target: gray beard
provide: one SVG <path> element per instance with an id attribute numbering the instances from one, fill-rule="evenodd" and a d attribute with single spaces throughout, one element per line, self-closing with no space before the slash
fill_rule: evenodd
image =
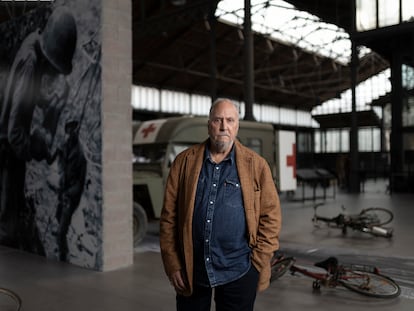
<path id="1" fill-rule="evenodd" d="M 216 151 L 219 152 L 224 152 L 228 150 L 229 146 L 231 146 L 232 142 L 227 142 L 229 143 L 223 142 L 215 142 L 214 144 L 216 148 Z"/>

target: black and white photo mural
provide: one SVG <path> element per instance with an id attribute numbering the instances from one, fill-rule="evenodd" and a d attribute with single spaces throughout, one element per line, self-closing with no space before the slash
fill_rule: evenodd
<path id="1" fill-rule="evenodd" d="M 8 246 L 81 266 L 99 270 L 102 265 L 102 245 L 101 118 L 101 1 L 93 0 L 60 0 L 41 4 L 34 10 L 0 25 L 0 117 L 0 245 Z"/>

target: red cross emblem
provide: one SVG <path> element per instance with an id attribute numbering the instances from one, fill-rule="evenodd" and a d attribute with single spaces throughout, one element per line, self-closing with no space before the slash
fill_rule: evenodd
<path id="1" fill-rule="evenodd" d="M 286 156 L 286 165 L 288 166 L 292 166 L 293 168 L 293 177 L 296 178 L 296 145 L 294 142 L 292 145 L 292 154 Z"/>
<path id="2" fill-rule="evenodd" d="M 142 129 L 141 132 L 143 134 L 143 138 L 147 138 L 148 135 L 156 130 L 156 125 L 155 127 L 154 123 L 152 123 L 147 126 L 147 127 Z"/>

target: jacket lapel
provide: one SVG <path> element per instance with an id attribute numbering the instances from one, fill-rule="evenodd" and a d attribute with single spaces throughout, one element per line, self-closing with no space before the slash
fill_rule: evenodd
<path id="1" fill-rule="evenodd" d="M 187 213 L 186 217 L 192 218 L 194 208 L 196 189 L 197 191 L 198 180 L 202 166 L 203 162 L 205 146 L 205 142 L 193 150 L 187 157 L 186 169 L 185 176 L 188 176 L 185 183 L 185 191 L 188 199 L 186 200 L 188 203 Z"/>
<path id="2" fill-rule="evenodd" d="M 253 186 L 254 182 L 253 166 L 252 157 L 248 153 L 247 154 L 242 146 L 237 140 L 235 144 L 236 149 L 235 151 L 236 163 L 239 177 L 242 188 L 244 207 L 251 207 L 253 203 L 253 199 L 252 195 L 254 192 Z"/>

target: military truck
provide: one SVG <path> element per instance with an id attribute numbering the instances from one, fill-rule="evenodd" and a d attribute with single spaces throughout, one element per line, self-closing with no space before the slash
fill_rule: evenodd
<path id="1" fill-rule="evenodd" d="M 133 211 L 134 237 L 134 246 L 138 245 L 145 236 L 149 220 L 158 219 L 161 213 L 165 182 L 168 176 L 170 165 L 179 153 L 192 145 L 203 141 L 208 137 L 207 126 L 208 117 L 200 117 L 184 116 L 146 121 L 139 124 L 135 124 L 133 130 L 133 198 L 134 202 Z M 280 179 L 277 167 L 278 158 L 276 148 L 278 140 L 272 125 L 268 124 L 250 121 L 240 121 L 240 126 L 238 138 L 242 143 L 263 156 L 269 162 L 276 184 Z"/>

